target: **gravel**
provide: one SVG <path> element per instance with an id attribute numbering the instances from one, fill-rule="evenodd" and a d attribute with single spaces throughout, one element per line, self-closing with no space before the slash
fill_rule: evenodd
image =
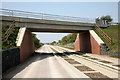
<path id="1" fill-rule="evenodd" d="M 83 55 L 83 57 L 88 57 L 89 59 L 90 56 Z"/>
<path id="2" fill-rule="evenodd" d="M 108 63 L 106 64 L 111 64 L 112 62 L 102 60 L 98 62 Z"/>
<path id="3" fill-rule="evenodd" d="M 70 58 L 67 56 L 60 56 L 63 58 Z"/>
<path id="4" fill-rule="evenodd" d="M 86 66 L 75 66 L 78 70 L 83 71 L 96 71 Z"/>
<path id="5" fill-rule="evenodd" d="M 84 73 L 91 78 L 93 79 L 91 80 L 113 80 L 99 72 L 94 72 L 96 73 Z"/>
<path id="6" fill-rule="evenodd" d="M 120 67 L 120 65 L 114 65 L 112 66 Z"/>
<path id="7" fill-rule="evenodd" d="M 73 60 L 75 59 L 64 59 L 71 64 L 81 64 L 79 62 L 75 61 Z"/>
<path id="8" fill-rule="evenodd" d="M 94 58 L 89 58 L 94 60 L 98 60 L 100 59 Z"/>

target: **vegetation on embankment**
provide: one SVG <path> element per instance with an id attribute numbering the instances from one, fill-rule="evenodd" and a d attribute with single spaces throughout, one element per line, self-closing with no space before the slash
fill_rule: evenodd
<path id="1" fill-rule="evenodd" d="M 77 33 L 72 33 L 70 34 L 69 34 L 65 36 L 60 40 L 58 42 L 54 41 L 51 43 L 49 44 L 53 45 L 57 45 L 71 49 L 74 49 L 74 45 L 73 45 L 76 39 L 77 35 Z"/>
<path id="2" fill-rule="evenodd" d="M 15 27 L 17 28 L 14 28 L 12 33 L 10 35 L 6 41 L 2 42 L 2 49 L 4 49 L 4 50 L 9 48 L 13 48 L 16 47 L 16 43 L 15 43 L 17 35 L 18 35 L 19 29 L 20 28 Z M 5 34 L 6 30 L 7 32 L 8 27 L 9 26 L 5 27 L 2 27 L 2 35 Z"/>
<path id="3" fill-rule="evenodd" d="M 40 42 L 40 41 L 36 36 L 36 34 L 32 33 L 33 38 L 35 47 L 35 49 L 37 49 L 44 45 L 44 44 Z"/>
<path id="4" fill-rule="evenodd" d="M 2 48 L 3 50 L 16 47 L 16 42 L 15 44 L 16 40 L 19 30 L 18 26 L 17 28 L 16 26 L 13 30 L 13 31 L 10 35 L 7 40 L 3 42 L 2 40 Z M 42 46 L 43 44 L 44 43 L 40 43 L 39 39 L 37 39 L 36 34 L 32 33 L 33 38 L 35 46 L 35 50 L 36 49 Z M 7 32 L 8 26 L 7 27 L 5 26 L 3 27 L 2 28 L 2 35 L 5 34 L 6 30 Z"/>
<path id="5" fill-rule="evenodd" d="M 119 38 L 118 40 L 118 25 L 112 25 L 107 28 L 102 28 L 102 30 L 108 34 L 112 39 L 112 44 L 111 45 L 107 43 L 103 37 L 100 36 L 100 34 L 96 32 L 99 36 L 100 37 L 101 37 L 101 38 L 107 45 L 109 49 L 108 53 L 119 53 L 118 50 L 118 45 L 120 45 L 120 40 L 118 43 Z"/>

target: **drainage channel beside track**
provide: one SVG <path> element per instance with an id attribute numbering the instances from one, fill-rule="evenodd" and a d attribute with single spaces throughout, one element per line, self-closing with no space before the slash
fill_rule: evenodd
<path id="1" fill-rule="evenodd" d="M 55 55 L 59 56 L 69 63 L 70 64 L 72 65 L 80 71 L 82 72 L 93 80 L 114 80 L 105 75 L 101 73 L 100 72 L 90 68 L 91 67 L 86 66 L 83 64 L 74 59 L 70 58 L 67 54 L 70 54 L 68 52 L 60 53 L 59 54 L 59 50 L 54 49 L 56 48 L 51 47 L 52 50 L 56 52 Z M 63 51 L 64 51 L 64 50 L 63 49 Z"/>

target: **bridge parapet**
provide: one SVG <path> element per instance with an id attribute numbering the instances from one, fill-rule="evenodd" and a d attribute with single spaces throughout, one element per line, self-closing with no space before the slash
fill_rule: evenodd
<path id="1" fill-rule="evenodd" d="M 14 19 L 15 23 L 15 26 L 18 27 L 25 27 L 34 32 L 38 31 L 47 32 L 79 32 L 83 30 L 90 30 L 94 29 L 96 24 L 94 20 L 94 19 L 83 18 L 75 17 L 66 16 L 54 15 L 49 14 L 37 13 L 28 12 L 13 10 L 4 9 L 0 9 L 1 14 L 0 14 L 2 18 L 0 18 L 0 22 L 4 23 L 3 24 L 3 25 L 7 25 L 11 24 L 11 23 Z"/>
<path id="2" fill-rule="evenodd" d="M 0 15 L 5 16 L 19 17 L 29 18 L 42 19 L 49 20 L 62 21 L 75 22 L 88 23 L 95 23 L 95 19 L 84 18 L 76 17 L 67 16 L 55 15 L 51 14 L 39 13 L 28 12 L 15 10 L 4 9 L 0 9 L 1 14 Z"/>

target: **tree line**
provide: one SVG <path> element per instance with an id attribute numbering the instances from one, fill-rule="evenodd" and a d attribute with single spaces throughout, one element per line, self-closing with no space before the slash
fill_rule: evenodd
<path id="1" fill-rule="evenodd" d="M 73 33 L 69 34 L 65 36 L 60 40 L 58 42 L 54 41 L 51 43 L 49 44 L 53 45 L 56 44 L 65 45 L 70 43 L 74 43 L 76 39 L 77 35 L 77 33 Z"/>

